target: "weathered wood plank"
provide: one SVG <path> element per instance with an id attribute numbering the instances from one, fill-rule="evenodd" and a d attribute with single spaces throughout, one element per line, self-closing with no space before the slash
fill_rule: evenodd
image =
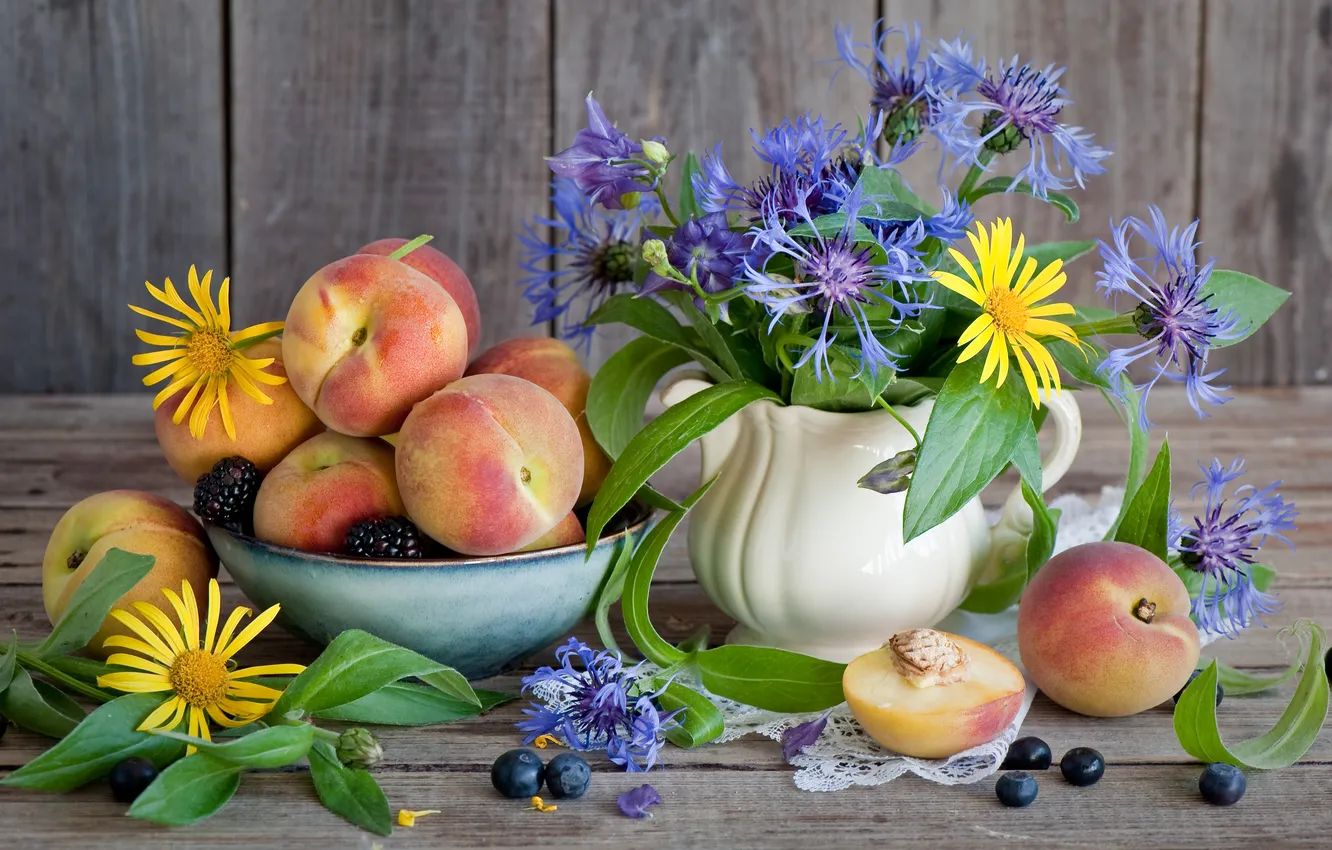
<path id="1" fill-rule="evenodd" d="M 1332 150 L 1327 143 L 1332 124 L 1332 8 L 1323 0 L 1293 0 L 1272 4 L 1256 4 L 1235 0 L 1214 0 L 1208 3 L 1202 115 L 1200 200 L 1205 254 L 1218 256 L 1218 267 L 1247 271 L 1292 292 L 1291 300 L 1255 338 L 1217 356 L 1216 363 L 1229 367 L 1228 379 L 1237 383 L 1326 383 L 1332 376 L 1332 304 L 1327 297 L 1327 269 L 1332 261 Z"/>
<path id="2" fill-rule="evenodd" d="M 521 217 L 546 208 L 544 156 L 549 138 L 549 31 L 545 5 L 491 0 L 451 3 L 411 2 L 266 2 L 239 0 L 231 5 L 236 313 L 249 322 L 283 317 L 295 292 L 315 270 L 376 238 L 432 233 L 437 246 L 468 272 L 481 300 L 485 345 L 530 330 L 515 281 L 517 241 L 513 235 Z"/>
<path id="3" fill-rule="evenodd" d="M 141 370 L 131 365 L 129 356 L 142 347 L 131 333 L 137 321 L 124 305 L 145 300 L 143 280 L 184 279 L 190 263 L 224 270 L 227 256 L 221 0 L 130 0 L 106 4 L 90 0 L 55 0 L 0 5 L 0 157 L 0 348 L 0 392 L 50 392 L 126 390 L 140 386 Z"/>
<path id="4" fill-rule="evenodd" d="M 1099 144 L 1112 147 L 1115 154 L 1106 161 L 1107 174 L 1088 178 L 1086 191 L 1070 192 L 1081 208 L 1081 221 L 1069 227 L 1061 214 L 1027 197 L 992 196 L 978 204 L 975 212 L 982 221 L 1009 214 L 1030 243 L 1048 240 L 1106 238 L 1109 217 L 1144 213 L 1147 202 L 1159 205 L 1172 220 L 1193 219 L 1195 140 L 1195 107 L 1198 91 L 1199 0 L 1087 3 L 1074 0 L 1026 0 L 986 4 L 953 4 L 911 0 L 884 0 L 884 15 L 891 24 L 919 20 L 925 36 L 951 39 L 962 31 L 973 37 L 976 53 L 995 61 L 1016 54 L 1040 68 L 1051 62 L 1069 68 L 1061 81 L 1075 103 L 1061 113 L 1061 120 L 1093 131 Z M 1092 275 L 1095 260 L 1087 257 L 1070 268 L 1069 283 L 1060 295 L 1075 303 L 1099 304 Z M 916 188 L 933 187 L 938 161 L 933 145 L 928 144 L 906 165 Z M 1011 174 L 999 160 L 998 174 Z M 959 170 L 950 181 L 955 185 L 962 175 Z"/>
<path id="5" fill-rule="evenodd" d="M 761 176 L 760 162 L 751 154 L 750 128 L 764 129 L 786 118 L 811 112 L 855 126 L 856 116 L 864 111 L 860 95 L 841 85 L 829 92 L 830 66 L 818 64 L 836 54 L 831 26 L 839 20 L 866 28 L 876 15 L 873 0 L 831 0 L 814 4 L 769 4 L 760 6 L 741 0 L 701 0 L 636 7 L 632 12 L 614 0 L 559 0 L 555 7 L 555 149 L 565 147 L 586 121 L 583 97 L 592 90 L 612 120 L 635 139 L 663 135 L 672 153 L 705 152 L 722 141 L 732 173 L 741 183 Z M 599 328 L 590 362 L 596 366 L 634 335 L 623 327 Z"/>

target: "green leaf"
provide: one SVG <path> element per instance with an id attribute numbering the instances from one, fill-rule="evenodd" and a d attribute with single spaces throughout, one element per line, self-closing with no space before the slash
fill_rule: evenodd
<path id="1" fill-rule="evenodd" d="M 765 710 L 786 713 L 798 713 L 818 711 L 843 703 L 842 677 L 846 665 L 780 649 L 740 645 L 724 645 L 697 653 L 696 660 L 703 685 L 710 693 Z"/>
<path id="2" fill-rule="evenodd" d="M 63 673 L 70 675 L 87 683 L 95 685 L 98 678 L 120 669 L 94 659 L 77 656 L 67 655 L 53 658 L 46 660 L 49 665 Z"/>
<path id="3" fill-rule="evenodd" d="M 1014 375 L 1000 387 L 996 387 L 994 376 L 984 385 L 980 381 L 983 358 L 977 357 L 957 366 L 944 382 L 931 413 L 904 507 L 903 534 L 907 543 L 950 517 L 991 482 L 1008 465 L 1014 444 L 1031 425 L 1032 402 L 1022 382 Z"/>
<path id="4" fill-rule="evenodd" d="M 1079 219 L 1079 207 L 1069 196 L 1059 192 L 1050 191 L 1044 199 L 1034 194 L 1032 186 L 1024 180 L 1012 188 L 1012 193 L 1028 195 L 1056 207 L 1066 215 L 1066 223 L 1072 224 Z M 1013 183 L 1012 177 L 995 177 L 976 187 L 968 193 L 968 201 L 973 203 L 986 195 L 1008 193 Z"/>
<path id="5" fill-rule="evenodd" d="M 0 713 L 20 727 L 32 732 L 53 738 L 63 738 L 71 733 L 85 717 L 85 713 L 79 705 L 58 689 L 43 682 L 35 682 L 24 668 L 18 666 L 14 671 L 9 685 L 0 695 Z"/>
<path id="6" fill-rule="evenodd" d="M 1023 480 L 1022 489 L 1024 500 L 1033 512 L 1033 531 L 1028 540 L 1026 548 L 1027 579 L 1028 583 L 1051 558 L 1056 541 L 1060 511 L 1048 509 L 1040 492 L 1031 487 Z"/>
<path id="7" fill-rule="evenodd" d="M 751 377 L 745 375 L 733 351 L 721 334 L 716 325 L 694 305 L 692 294 L 678 291 L 664 291 L 662 297 L 677 307 L 703 342 L 712 359 L 724 369 L 728 377 L 737 378 Z"/>
<path id="8" fill-rule="evenodd" d="M 1023 482 L 1031 485 L 1038 494 L 1042 491 L 1043 470 L 1035 423 L 1030 418 L 1024 426 L 1020 428 L 1019 435 L 1013 444 L 1010 460 L 1019 473 Z"/>
<path id="9" fill-rule="evenodd" d="M 0 656 L 0 695 L 8 687 L 13 678 L 16 669 L 19 645 L 17 632 L 11 630 L 11 636 L 9 644 L 4 654 Z"/>
<path id="10" fill-rule="evenodd" d="M 1288 668 L 1280 674 L 1261 676 L 1245 672 L 1216 661 L 1218 680 L 1227 695 L 1240 696 L 1262 692 L 1277 687 L 1294 678 L 1301 668 L 1301 659 L 1296 657 Z"/>
<path id="11" fill-rule="evenodd" d="M 866 199 L 890 198 L 901 202 L 905 206 L 915 210 L 915 214 L 906 220 L 913 220 L 917 217 L 934 215 L 935 210 L 908 187 L 900 172 L 893 168 L 866 168 L 861 171 L 857 184 Z"/>
<path id="12" fill-rule="evenodd" d="M 824 370 L 820 380 L 813 358 L 794 372 L 790 394 L 791 404 L 836 412 L 859 412 L 873 409 L 876 405 L 875 399 L 893 382 L 894 374 L 891 369 L 882 368 L 876 373 L 861 369 L 850 361 L 849 357 L 840 346 L 834 346 L 830 360 L 830 370 Z"/>
<path id="13" fill-rule="evenodd" d="M 689 353 L 692 358 L 707 370 L 714 380 L 726 382 L 731 376 L 712 356 L 696 332 L 681 325 L 669 309 L 654 299 L 636 297 L 627 293 L 621 293 L 606 300 L 586 321 L 590 325 L 617 323 L 624 324 L 652 337 L 675 346 Z"/>
<path id="14" fill-rule="evenodd" d="M 713 482 L 708 481 L 683 502 L 683 510 L 667 513 L 644 537 L 635 550 L 624 581 L 624 590 L 621 608 L 627 630 L 636 647 L 646 658 L 664 667 L 669 667 L 684 660 L 687 655 L 660 636 L 651 623 L 648 607 L 648 599 L 652 577 L 662 552 L 671 535 L 692 506 L 706 493 Z"/>
<path id="15" fill-rule="evenodd" d="M 817 235 L 826 237 L 835 236 L 845 228 L 847 220 L 845 213 L 838 212 L 819 216 L 811 222 L 804 222 L 789 230 L 789 236 L 812 238 Z M 884 218 L 897 218 L 896 212 L 910 220 L 920 217 L 920 212 L 899 203 L 885 201 L 880 212 Z M 853 238 L 856 243 L 876 243 L 875 237 L 866 225 L 857 220 L 853 229 Z"/>
<path id="16" fill-rule="evenodd" d="M 356 723 L 391 726 L 426 726 L 442 724 L 477 716 L 493 707 L 514 700 L 513 695 L 489 690 L 475 690 L 480 706 L 450 696 L 432 687 L 403 682 L 388 684 L 356 701 L 318 712 L 314 716 L 320 719 Z"/>
<path id="17" fill-rule="evenodd" d="M 1115 541 L 1133 544 L 1151 552 L 1164 561 L 1168 556 L 1167 532 L 1170 508 L 1170 486 L 1171 466 L 1168 440 L 1163 442 L 1152 468 L 1132 498 L 1114 537 Z"/>
<path id="18" fill-rule="evenodd" d="M 1232 310 L 1238 318 L 1238 327 L 1243 332 L 1233 339 L 1219 340 L 1214 343 L 1215 347 L 1231 346 L 1248 338 L 1260 328 L 1289 297 L 1290 293 L 1250 275 L 1230 270 L 1214 270 L 1202 291 L 1203 297 L 1211 299 L 1211 305 L 1223 314 Z"/>
<path id="19" fill-rule="evenodd" d="M 610 607 L 622 597 L 625 584 L 625 577 L 633 558 L 633 541 L 627 536 L 621 542 L 611 571 L 600 588 L 594 607 L 594 620 L 601 643 L 609 649 L 620 651 L 611 628 L 609 618 Z"/>
<path id="20" fill-rule="evenodd" d="M 669 408 L 635 435 L 612 467 L 595 499 L 586 523 L 589 554 L 607 523 L 660 468 L 692 442 L 708 433 L 732 415 L 755 401 L 764 399 L 781 401 L 773 392 L 750 381 L 728 381 L 705 389 Z"/>
<path id="21" fill-rule="evenodd" d="M 239 738 L 223 743 L 212 742 L 174 731 L 167 731 L 155 733 L 196 747 L 199 752 L 226 763 L 250 769 L 274 769 L 291 764 L 305 757 L 314 741 L 314 727 L 307 722 L 294 725 L 282 725 L 259 729 Z"/>
<path id="22" fill-rule="evenodd" d="M 309 754 L 311 774 L 317 795 L 327 809 L 356 826 L 379 835 L 387 836 L 393 833 L 391 814 L 387 799 L 369 771 L 345 767 L 339 761 L 333 748 L 326 743 L 316 742 Z"/>
<path id="23" fill-rule="evenodd" d="M 692 217 L 701 217 L 703 213 L 697 202 L 692 182 L 692 176 L 700 171 L 698 159 L 695 154 L 691 151 L 686 154 L 682 165 L 681 184 L 678 200 L 678 214 L 680 219 L 683 223 Z"/>
<path id="24" fill-rule="evenodd" d="M 354 629 L 342 632 L 328 646 L 287 688 L 272 709 L 273 717 L 284 717 L 293 711 L 314 714 L 355 701 L 390 683 L 409 677 L 418 677 L 447 694 L 480 705 L 470 687 L 462 677 L 450 668 L 412 651 L 383 640 L 363 631 Z"/>
<path id="25" fill-rule="evenodd" d="M 129 694 L 100 706 L 73 731 L 45 752 L 3 779 L 0 784 L 60 793 L 74 789 L 105 775 L 119 762 L 132 756 L 146 757 L 160 767 L 174 760 L 185 750 L 182 744 L 167 738 L 134 730 L 163 700 L 162 694 Z"/>
<path id="26" fill-rule="evenodd" d="M 676 682 L 668 684 L 657 700 L 665 711 L 684 709 L 678 717 L 679 725 L 668 729 L 665 734 L 671 742 L 683 748 L 692 748 L 714 740 L 724 732 L 724 717 L 712 702 L 701 694 Z M 658 679 L 658 686 L 663 683 Z"/>
<path id="27" fill-rule="evenodd" d="M 1228 746 L 1223 742 L 1217 722 L 1215 696 L 1218 674 L 1217 662 L 1212 661 L 1181 695 L 1174 711 L 1174 727 L 1181 745 L 1188 754 L 1204 762 L 1224 762 L 1243 768 L 1267 770 L 1283 768 L 1295 763 L 1313 744 L 1326 718 L 1329 704 L 1329 685 L 1323 662 L 1327 634 L 1319 625 L 1307 620 L 1299 620 L 1291 630 L 1308 639 L 1308 650 L 1297 686 L 1289 704 L 1273 728 L 1256 737 Z"/>
<path id="28" fill-rule="evenodd" d="M 1041 495 L 1025 481 L 1020 482 L 1024 499 L 1033 512 L 1033 531 L 1027 540 L 1021 556 L 1004 560 L 1002 575 L 994 581 L 974 587 L 959 607 L 975 613 L 993 614 L 1001 612 L 1018 602 L 1026 586 L 1034 575 L 1050 558 L 1057 534 L 1058 512 L 1049 511 Z"/>
<path id="29" fill-rule="evenodd" d="M 202 753 L 196 753 L 170 765 L 141 793 L 128 810 L 130 816 L 169 826 L 186 826 L 208 818 L 222 808 L 231 798 L 239 787 L 241 766 L 223 761 Z"/>
<path id="30" fill-rule="evenodd" d="M 35 655 L 43 659 L 64 655 L 84 647 L 95 635 L 117 601 L 151 571 L 155 562 L 154 556 L 135 554 L 112 548 L 102 559 L 76 590 L 63 615 L 50 634 L 36 649 Z"/>

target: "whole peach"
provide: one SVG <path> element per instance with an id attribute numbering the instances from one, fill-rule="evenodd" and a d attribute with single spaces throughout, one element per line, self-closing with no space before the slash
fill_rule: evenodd
<path id="1" fill-rule="evenodd" d="M 215 411 L 209 420 L 202 438 L 196 440 L 189 432 L 188 423 L 173 424 L 172 417 L 186 394 L 185 389 L 169 398 L 156 410 L 154 425 L 159 443 L 169 464 L 183 480 L 192 484 L 219 460 L 238 455 L 252 461 L 261 472 L 267 472 L 293 448 L 324 429 L 323 422 L 300 400 L 289 382 L 275 386 L 259 387 L 273 402 L 266 406 L 230 382 L 227 392 L 236 431 L 235 441 L 227 436 L 220 416 Z M 270 338 L 245 350 L 246 356 L 255 359 L 274 358 L 275 362 L 264 369 L 271 374 L 285 377 L 280 340 Z"/>
<path id="2" fill-rule="evenodd" d="M 555 396 L 577 422 L 584 451 L 584 479 L 578 502 L 581 506 L 592 501 L 609 471 L 611 461 L 602 450 L 593 435 L 587 420 L 586 403 L 591 380 L 574 350 L 560 340 L 548 337 L 522 337 L 504 341 L 486 350 L 468 368 L 466 375 L 493 373 L 511 375 L 535 383 Z"/>
<path id="3" fill-rule="evenodd" d="M 283 336 L 284 363 L 293 389 L 330 429 L 353 436 L 379 436 L 397 430 L 413 405 L 462 375 L 466 365 L 468 338 L 461 311 L 448 293 L 428 277 L 396 259 L 360 253 L 329 264 L 306 281 L 290 306 Z"/>
<path id="4" fill-rule="evenodd" d="M 325 431 L 297 447 L 266 476 L 255 499 L 254 520 L 256 538 L 308 552 L 341 552 L 349 528 L 360 521 L 405 513 L 394 477 L 394 453 L 391 447 L 378 440 L 357 438 Z"/>
<path id="5" fill-rule="evenodd" d="M 46 613 L 53 624 L 61 619 L 75 592 L 111 548 L 157 558 L 151 571 L 115 603 L 115 608 L 129 609 L 133 602 L 146 602 L 160 607 L 166 603 L 160 591 L 165 588 L 180 592 L 182 581 L 190 582 L 197 599 L 206 600 L 208 580 L 217 576 L 218 562 L 199 523 L 188 512 L 169 500 L 146 491 L 118 490 L 90 496 L 70 508 L 58 522 L 48 543 L 42 562 L 43 598 Z M 103 650 L 102 643 L 113 634 L 133 635 L 126 627 L 108 615 L 87 648 L 89 652 L 104 659 L 112 650 Z"/>
<path id="6" fill-rule="evenodd" d="M 571 512 L 551 529 L 536 540 L 517 550 L 521 552 L 536 551 L 583 543 L 586 539 L 584 528 L 575 513 Z"/>
<path id="7" fill-rule="evenodd" d="M 571 416 L 553 395 L 532 383 L 512 376 L 486 374 L 462 378 L 415 406 L 398 434 L 396 464 L 398 481 L 409 516 L 428 535 L 462 555 L 492 555 L 513 552 L 533 542 L 557 525 L 575 505 L 583 478 L 583 457 L 578 429 Z"/>
<path id="8" fill-rule="evenodd" d="M 1135 714 L 1166 701 L 1185 684 L 1198 661 L 1200 649 L 1198 631 L 1189 617 L 1191 602 L 1186 586 L 1163 561 L 1140 547 L 1120 542 L 1096 542 L 1076 546 L 1054 557 L 1036 574 L 1019 603 L 1018 636 L 1021 659 L 1031 679 L 1053 701 L 1073 711 L 1090 716 L 1118 717 Z"/>
<path id="9" fill-rule="evenodd" d="M 472 355 L 479 345 L 481 337 L 481 317 L 478 299 L 470 281 L 461 268 L 445 254 L 427 243 L 408 253 L 400 261 L 433 279 L 451 295 L 462 314 L 468 333 L 468 357 Z M 378 240 L 362 247 L 356 253 L 361 254 L 390 255 L 410 240 L 399 238 L 387 238 Z"/>

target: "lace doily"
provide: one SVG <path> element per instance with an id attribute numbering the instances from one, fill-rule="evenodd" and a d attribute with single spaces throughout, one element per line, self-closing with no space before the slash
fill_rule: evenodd
<path id="1" fill-rule="evenodd" d="M 799 789 L 810 791 L 833 791 L 855 786 L 882 785 L 908 772 L 943 785 L 975 783 L 997 772 L 1010 744 L 1015 740 L 1036 692 L 1030 681 L 1018 716 L 1003 734 L 991 742 L 938 761 L 900 756 L 881 748 L 860 727 L 844 703 L 829 711 L 826 727 L 817 741 L 792 757 L 791 764 L 797 768 L 792 780 Z M 1053 501 L 1049 507 L 1062 510 L 1055 549 L 1056 553 L 1076 545 L 1101 539 L 1113 522 L 1123 498 L 1123 489 L 1106 487 L 1094 505 L 1078 495 L 1065 495 Z M 786 729 L 819 718 L 823 713 L 793 715 L 770 712 L 709 695 L 725 718 L 725 731 L 715 743 L 725 743 L 750 734 L 758 734 L 779 741 Z M 991 646 L 1020 667 L 1016 639 L 1016 612 L 1012 610 L 994 616 L 956 612 L 937 627 L 943 630 L 958 633 Z"/>

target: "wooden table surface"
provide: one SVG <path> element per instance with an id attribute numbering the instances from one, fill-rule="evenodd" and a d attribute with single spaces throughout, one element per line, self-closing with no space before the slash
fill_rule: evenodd
<path id="1" fill-rule="evenodd" d="M 969 786 L 943 788 L 908 776 L 885 786 L 815 794 L 796 790 L 777 743 L 756 737 L 688 751 L 666 748 L 666 768 L 647 777 L 665 799 L 651 820 L 632 821 L 617 814 L 615 798 L 644 779 L 592 758 L 595 775 L 589 795 L 544 815 L 495 796 L 487 775 L 494 757 L 519 744 L 519 704 L 504 705 L 481 718 L 434 728 L 380 730 L 387 761 L 374 771 L 394 808 L 443 810 L 385 839 L 359 831 L 321 808 L 302 767 L 247 775 L 237 795 L 217 816 L 194 827 L 172 830 L 126 818 L 103 781 L 63 796 L 0 787 L 0 847 L 176 847 L 401 848 L 481 845 L 522 847 L 911 846 L 938 848 L 990 845 L 1185 847 L 1326 846 L 1332 822 L 1332 738 L 1325 731 L 1299 764 L 1281 772 L 1249 774 L 1247 796 L 1233 808 L 1207 807 L 1197 796 L 1198 766 L 1177 746 L 1168 705 L 1131 718 L 1099 720 L 1072 715 L 1038 695 L 1023 730 L 1048 740 L 1057 755 L 1079 744 L 1098 748 L 1109 762 L 1103 781 L 1085 790 L 1065 784 L 1054 769 L 1040 779 L 1040 797 L 1028 810 L 1006 810 L 995 801 L 992 779 Z M 0 397 L 0 628 L 35 638 L 48 628 L 41 604 L 40 561 L 50 530 L 66 508 L 87 495 L 115 487 L 157 491 L 188 505 L 190 490 L 176 479 L 157 450 L 147 396 L 11 397 Z M 1175 462 L 1175 492 L 1183 495 L 1196 476 L 1192 461 L 1246 454 L 1255 484 L 1284 478 L 1283 493 L 1301 510 L 1295 552 L 1272 548 L 1264 556 L 1280 570 L 1278 589 L 1286 607 L 1270 621 L 1274 628 L 1304 616 L 1332 626 L 1332 388 L 1249 390 L 1200 424 L 1180 397 L 1156 390 L 1152 410 L 1161 434 L 1169 430 Z M 693 583 L 680 533 L 660 565 L 653 614 L 667 638 L 683 638 L 705 622 L 721 637 L 730 624 Z M 1092 493 L 1118 480 L 1127 448 L 1121 428 L 1099 398 L 1083 397 L 1086 434 L 1077 464 L 1058 491 Z M 1275 721 L 1291 692 L 1289 686 L 1274 693 L 1226 699 L 1220 711 L 1224 734 L 1234 741 L 1264 731 Z M 1272 670 L 1288 657 L 1273 627 L 1204 650 L 1246 670 Z M 246 649 L 242 662 L 309 661 L 317 651 L 274 628 Z M 44 738 L 11 729 L 0 742 L 0 775 L 26 762 L 51 743 Z M 684 489 L 696 461 L 685 456 L 663 475 L 668 489 Z M 485 681 L 484 687 L 517 691 L 518 674 Z M 224 600 L 229 608 L 243 597 L 224 577 Z M 529 661 L 527 669 L 551 658 L 545 651 Z M 595 629 L 585 622 L 577 634 L 592 639 Z"/>

